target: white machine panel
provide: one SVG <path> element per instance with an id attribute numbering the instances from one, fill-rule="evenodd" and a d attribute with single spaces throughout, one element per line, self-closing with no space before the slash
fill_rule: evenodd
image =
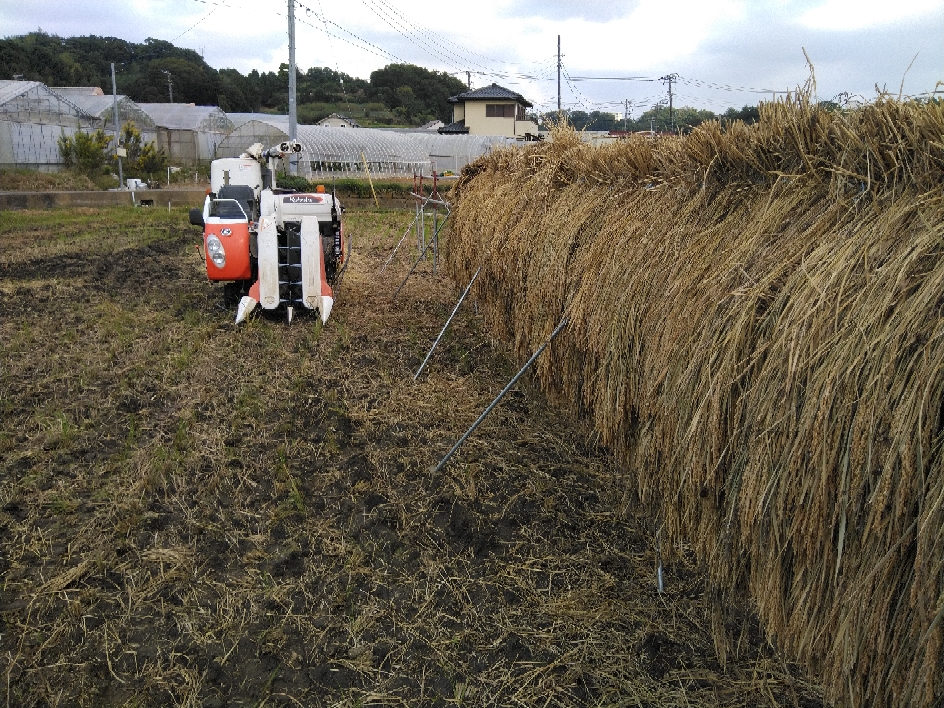
<path id="1" fill-rule="evenodd" d="M 331 217 L 331 206 L 333 202 L 332 194 L 297 194 L 275 195 L 279 226 L 283 225 L 285 221 L 297 221 L 306 216 L 317 216 L 322 221 L 328 221 Z"/>
<path id="2" fill-rule="evenodd" d="M 301 220 L 301 251 L 303 303 L 310 309 L 321 311 L 321 284 L 322 276 L 321 271 L 322 261 L 321 248 L 322 250 L 318 219 L 314 216 L 303 216 Z"/>
<path id="3" fill-rule="evenodd" d="M 245 185 L 251 187 L 258 198 L 262 184 L 261 167 L 255 160 L 246 158 L 225 158 L 216 160 L 211 163 L 211 191 L 216 192 L 227 183 L 231 185 Z"/>
<path id="4" fill-rule="evenodd" d="M 258 280 L 260 293 L 259 302 L 264 309 L 276 309 L 279 304 L 278 244 L 278 238 L 275 220 L 272 216 L 264 216 L 260 218 L 258 233 Z"/>

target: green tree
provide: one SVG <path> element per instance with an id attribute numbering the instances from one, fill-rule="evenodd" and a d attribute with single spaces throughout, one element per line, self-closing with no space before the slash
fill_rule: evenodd
<path id="1" fill-rule="evenodd" d="M 711 111 L 684 106 L 675 108 L 671 113 L 667 105 L 657 105 L 630 123 L 630 130 L 639 131 L 644 131 L 652 129 L 658 132 L 688 132 L 702 122 L 715 119 L 716 115 Z"/>
<path id="2" fill-rule="evenodd" d="M 78 131 L 69 137 L 63 130 L 57 142 L 60 154 L 66 167 L 73 168 L 87 175 L 101 174 L 109 159 L 107 149 L 113 138 L 101 129 L 97 129 L 94 133 L 90 134 Z"/>
<path id="3" fill-rule="evenodd" d="M 759 122 L 759 111 L 757 106 L 752 106 L 745 105 L 741 109 L 729 108 L 726 110 L 722 117 L 725 122 L 740 120 L 748 124 L 753 124 Z"/>
<path id="4" fill-rule="evenodd" d="M 614 114 L 610 112 L 593 111 L 588 113 L 588 112 L 576 110 L 571 111 L 566 114 L 567 119 L 576 130 L 605 131 L 617 130 L 622 128 L 622 123 L 618 122 Z M 556 111 L 548 116 L 552 118 L 556 117 Z"/>
<path id="5" fill-rule="evenodd" d="M 129 165 L 136 166 L 140 157 L 142 148 L 142 137 L 141 133 L 136 127 L 133 121 L 128 121 L 123 126 L 120 135 L 120 144 L 125 149 L 127 154 L 125 159 Z"/>
<path id="6" fill-rule="evenodd" d="M 411 64 L 391 64 L 371 73 L 368 98 L 381 101 L 387 107 L 393 109 L 408 123 L 419 123 L 434 117 L 449 123 L 452 118 L 452 108 L 447 99 L 451 96 L 466 91 L 466 85 L 448 73 L 431 71 Z"/>
<path id="7" fill-rule="evenodd" d="M 167 157 L 165 152 L 161 149 L 157 149 L 153 141 L 151 141 L 142 146 L 140 155 L 136 165 L 137 169 L 151 177 L 155 173 L 160 173 L 167 169 Z"/>

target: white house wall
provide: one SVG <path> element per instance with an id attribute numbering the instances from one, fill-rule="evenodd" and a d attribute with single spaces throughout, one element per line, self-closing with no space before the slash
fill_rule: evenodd
<path id="1" fill-rule="evenodd" d="M 469 135 L 502 135 L 510 137 L 524 137 L 527 132 L 533 135 L 538 135 L 538 126 L 530 120 L 520 120 L 513 118 L 486 117 L 486 104 L 513 105 L 517 107 L 517 102 L 495 100 L 493 101 L 470 101 L 465 103 L 465 124 L 469 129 Z"/>

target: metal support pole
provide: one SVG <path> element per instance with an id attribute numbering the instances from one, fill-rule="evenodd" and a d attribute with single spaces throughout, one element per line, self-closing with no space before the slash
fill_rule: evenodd
<path id="1" fill-rule="evenodd" d="M 433 212 L 433 227 L 434 231 L 433 236 L 433 274 L 437 275 L 438 257 L 438 234 L 439 230 L 438 223 L 438 205 L 435 205 Z"/>
<path id="2" fill-rule="evenodd" d="M 557 42 L 557 104 L 558 120 L 561 116 L 561 46 L 560 35 L 558 35 Z"/>
<path id="3" fill-rule="evenodd" d="M 476 428 L 483 422 L 486 417 L 516 383 L 525 372 L 535 361 L 567 323 L 567 317 L 565 316 L 549 337 L 483 412 L 464 435 L 460 438 L 452 448 L 433 470 L 433 472 L 439 472 Z"/>
<path id="4" fill-rule="evenodd" d="M 113 89 L 113 114 L 115 138 L 115 151 L 118 163 L 119 179 L 119 188 L 124 188 L 124 183 L 122 167 L 122 160 L 121 155 L 117 152 L 120 148 L 120 124 L 117 103 L 117 95 L 115 69 L 113 61 L 111 64 L 111 74 Z"/>
<path id="5" fill-rule="evenodd" d="M 420 262 L 424 258 L 429 247 L 433 243 L 432 239 L 422 251 L 405 277 L 391 298 L 391 300 L 395 299 L 412 273 Z M 447 217 L 440 226 L 444 225 L 448 219 L 448 215 Z"/>
<path id="6" fill-rule="evenodd" d="M 425 205 L 422 205 L 420 213 L 420 231 L 421 235 L 420 246 L 424 254 L 425 253 L 427 244 L 426 240 L 425 223 L 425 218 L 426 214 Z"/>
<path id="7" fill-rule="evenodd" d="M 670 121 L 670 128 L 671 132 L 675 132 L 673 101 L 672 83 L 678 81 L 678 74 L 672 73 L 659 78 L 659 80 L 668 84 L 669 113 Z"/>
<path id="8" fill-rule="evenodd" d="M 413 377 L 414 383 L 425 367 L 444 334 L 446 330 L 458 311 L 462 303 L 468 294 L 478 275 L 481 269 L 481 265 L 475 273 L 466 288 L 446 322 L 423 362 Z"/>
<path id="9" fill-rule="evenodd" d="M 415 219 L 414 223 L 416 228 L 416 239 L 418 251 L 422 250 L 421 238 L 420 233 L 420 216 L 422 208 L 422 202 L 418 199 L 415 204 Z"/>
<path id="10" fill-rule="evenodd" d="M 296 86 L 295 41 L 295 21 L 294 8 L 295 0 L 288 0 L 288 28 L 289 50 L 289 82 L 288 87 L 289 137 L 290 141 L 295 141 L 297 137 L 297 119 Z M 293 175 L 297 174 L 297 160 L 296 153 L 291 153 L 289 157 L 289 172 Z"/>
<path id="11" fill-rule="evenodd" d="M 404 286 L 406 282 L 412 273 L 426 254 L 425 248 L 420 254 L 397 289 L 391 297 L 391 301 L 395 299 Z"/>

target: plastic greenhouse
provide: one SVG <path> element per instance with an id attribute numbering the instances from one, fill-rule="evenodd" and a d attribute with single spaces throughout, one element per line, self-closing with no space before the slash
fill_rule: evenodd
<path id="1" fill-rule="evenodd" d="M 64 134 L 71 136 L 77 131 L 91 132 L 97 125 L 96 119 L 67 98 L 50 89 L 40 82 L 2 80 L 0 84 L 0 168 L 25 167 L 41 170 L 56 170 L 62 165 L 58 149 L 58 140 Z"/>
<path id="2" fill-rule="evenodd" d="M 192 164 L 209 161 L 221 156 L 218 151 L 219 146 L 227 134 L 233 130 L 234 124 L 220 108 L 178 103 L 141 103 L 137 104 L 153 121 L 156 127 L 157 147 L 164 150 L 172 163 L 183 164 Z"/>
<path id="3" fill-rule="evenodd" d="M 430 175 L 434 168 L 440 172 L 447 170 L 457 172 L 470 161 L 488 152 L 495 146 L 515 142 L 501 137 L 479 136 L 447 136 L 422 132 L 407 132 L 367 128 L 345 129 L 330 127 L 299 125 L 297 135 L 303 149 L 298 162 L 299 174 L 308 178 L 340 175 L 360 176 L 365 174 L 365 165 L 372 175 L 405 177 L 420 173 Z M 218 157 L 236 157 L 254 143 L 261 143 L 266 147 L 288 139 L 288 117 L 247 114 L 254 117 L 240 125 L 218 146 Z"/>
<path id="4" fill-rule="evenodd" d="M 98 125 L 108 132 L 114 131 L 113 108 L 115 101 L 112 95 L 103 94 L 99 88 L 73 87 L 57 87 L 52 90 L 66 98 L 99 121 Z M 118 112 L 120 124 L 124 125 L 130 121 L 134 122 L 136 128 L 141 132 L 145 142 L 155 139 L 155 125 L 153 119 L 142 110 L 140 106 L 125 95 L 117 95 Z"/>

